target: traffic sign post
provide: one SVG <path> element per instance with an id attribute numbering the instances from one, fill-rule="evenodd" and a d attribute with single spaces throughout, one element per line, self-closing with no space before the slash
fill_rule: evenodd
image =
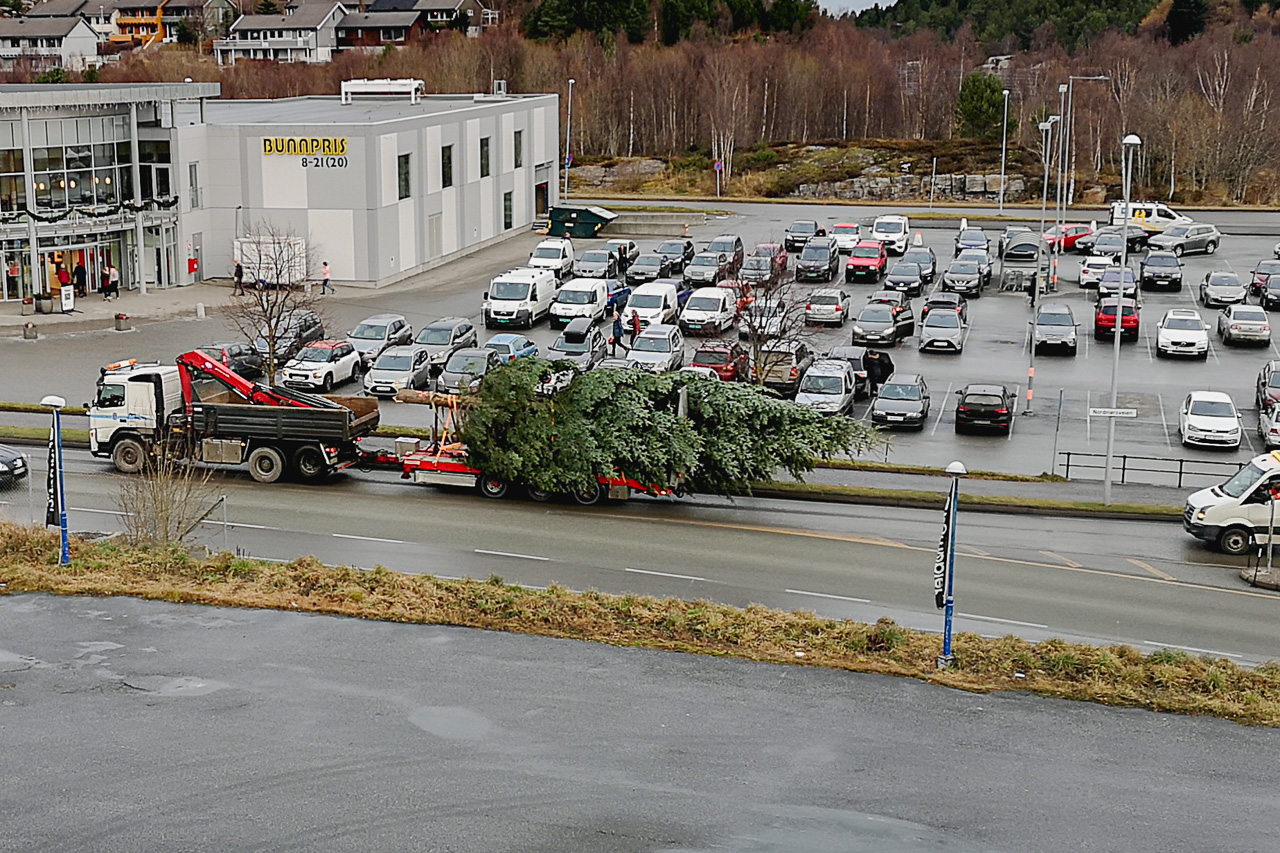
<path id="1" fill-rule="evenodd" d="M 714 163 L 714 168 L 716 176 L 716 191 L 717 197 L 721 197 L 721 177 L 723 169 L 723 160 L 716 160 Z"/>

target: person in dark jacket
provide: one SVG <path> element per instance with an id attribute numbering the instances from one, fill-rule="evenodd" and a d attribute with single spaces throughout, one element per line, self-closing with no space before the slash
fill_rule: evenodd
<path id="1" fill-rule="evenodd" d="M 613 318 L 613 327 L 611 340 L 612 350 L 611 355 L 616 357 L 617 353 L 617 348 L 621 341 L 624 329 L 620 310 L 615 310 Z"/>
<path id="2" fill-rule="evenodd" d="M 87 296 L 87 272 L 82 262 L 77 262 L 72 274 L 72 280 L 76 297 L 83 298 Z"/>
<path id="3" fill-rule="evenodd" d="M 880 350 L 868 349 L 863 356 L 863 366 L 867 373 L 867 377 L 870 388 L 870 393 L 875 394 L 881 385 L 894 371 L 894 366 L 891 358 L 887 353 Z"/>

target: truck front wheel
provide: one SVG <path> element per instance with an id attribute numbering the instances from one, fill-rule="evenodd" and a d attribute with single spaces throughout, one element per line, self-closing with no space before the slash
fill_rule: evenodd
<path id="1" fill-rule="evenodd" d="M 136 474 L 142 470 L 147 460 L 147 452 L 142 442 L 136 439 L 126 437 L 117 441 L 112 450 L 112 461 L 118 471 L 128 474 Z"/>
<path id="2" fill-rule="evenodd" d="M 1252 539 L 1248 531 L 1242 527 L 1235 526 L 1225 530 L 1219 535 L 1218 544 L 1221 551 L 1229 555 L 1238 556 L 1247 553 Z"/>
<path id="3" fill-rule="evenodd" d="M 328 472 L 328 466 L 323 454 L 318 447 L 308 445 L 301 447 L 294 453 L 293 460 L 294 468 L 299 478 L 305 482 L 314 482 L 323 479 Z"/>
<path id="4" fill-rule="evenodd" d="M 279 480 L 284 471 L 285 463 L 283 456 L 275 447 L 258 447 L 251 452 L 248 459 L 248 466 L 252 478 L 259 483 L 273 483 Z"/>

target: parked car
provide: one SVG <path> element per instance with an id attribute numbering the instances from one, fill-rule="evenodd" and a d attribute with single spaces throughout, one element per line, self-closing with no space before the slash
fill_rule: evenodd
<path id="1" fill-rule="evenodd" d="M 913 246 L 903 254 L 901 261 L 905 263 L 914 263 L 919 265 L 922 278 L 926 284 L 932 284 L 936 278 L 937 268 L 937 260 L 933 249 L 922 246 Z"/>
<path id="2" fill-rule="evenodd" d="M 802 249 L 812 236 L 826 236 L 826 231 L 814 220 L 797 220 L 789 225 L 784 232 L 784 246 L 789 251 L 796 251 Z"/>
<path id="3" fill-rule="evenodd" d="M 1252 273 L 1250 288 L 1251 293 L 1261 299 L 1266 295 L 1267 291 L 1266 284 L 1274 276 L 1280 279 L 1280 260 L 1264 259 L 1257 263 Z"/>
<path id="4" fill-rule="evenodd" d="M 1141 262 L 1139 275 L 1140 285 L 1143 290 L 1159 289 L 1181 291 L 1183 283 L 1183 264 L 1173 252 L 1151 250 Z"/>
<path id="5" fill-rule="evenodd" d="M 894 346 L 898 341 L 911 335 L 914 330 L 914 318 L 910 315 L 909 310 L 877 303 L 870 303 L 862 308 L 854 320 L 852 339 L 853 344 Z"/>
<path id="6" fill-rule="evenodd" d="M 614 369 L 619 370 L 636 369 L 637 363 L 626 357 L 609 357 L 599 361 L 594 369 Z"/>
<path id="7" fill-rule="evenodd" d="M 501 333 L 492 337 L 483 346 L 494 351 L 505 361 L 513 361 L 519 358 L 537 356 L 539 352 L 537 344 L 523 335 L 511 333 Z"/>
<path id="8" fill-rule="evenodd" d="M 242 342 L 215 342 L 210 344 L 199 346 L 195 348 L 249 381 L 264 376 L 264 358 L 252 345 Z"/>
<path id="9" fill-rule="evenodd" d="M 557 279 L 564 279 L 572 275 L 575 261 L 574 247 L 571 238 L 548 238 L 538 243 L 530 256 L 527 266 L 534 269 L 546 269 L 551 271 Z"/>
<path id="10" fill-rule="evenodd" d="M 883 243 L 876 241 L 863 240 L 854 247 L 846 264 L 845 279 L 848 284 L 860 280 L 869 279 L 876 284 L 884 274 L 887 266 L 887 253 Z"/>
<path id="11" fill-rule="evenodd" d="M 804 319 L 806 324 L 835 324 L 842 328 L 850 317 L 851 299 L 849 292 L 842 288 L 820 288 L 811 293 L 806 303 Z"/>
<path id="12" fill-rule="evenodd" d="M 894 373 L 880 387 L 870 410 L 872 426 L 889 427 L 912 427 L 923 431 L 931 406 L 929 391 L 924 379 L 918 374 Z"/>
<path id="13" fill-rule="evenodd" d="M 614 279 L 605 279 L 607 296 L 606 313 L 611 309 L 619 312 L 625 308 L 632 292 L 632 288 L 620 280 Z"/>
<path id="14" fill-rule="evenodd" d="M 1098 240 L 1108 235 L 1119 235 L 1128 241 L 1128 250 L 1133 253 L 1146 247 L 1150 236 L 1147 230 L 1136 224 L 1130 224 L 1125 226 L 1111 225 L 1102 227 L 1091 233 L 1080 236 L 1074 244 L 1075 251 L 1084 255 L 1099 254 L 1093 249 Z M 1116 254 L 1120 252 L 1117 247 Z"/>
<path id="15" fill-rule="evenodd" d="M 755 299 L 741 317 L 738 334 L 741 340 L 755 336 L 765 338 L 777 337 L 782 333 L 787 314 L 787 306 L 785 301 L 776 297 L 770 296 Z"/>
<path id="16" fill-rule="evenodd" d="M 1011 430 L 1016 402 L 1013 394 L 1006 386 L 986 383 L 972 383 L 957 392 L 957 403 L 955 413 L 955 432 L 960 433 L 978 428 L 993 429 L 1007 436 Z"/>
<path id="17" fill-rule="evenodd" d="M 725 381 L 744 381 L 749 377 L 748 353 L 738 342 L 729 340 L 714 340 L 702 343 L 692 356 L 691 365 L 710 369 L 714 371 Z"/>
<path id="18" fill-rule="evenodd" d="M 914 297 L 923 294 L 924 284 L 922 273 L 918 264 L 904 261 L 899 261 L 893 265 L 885 279 L 883 286 L 887 289 L 897 290 Z"/>
<path id="19" fill-rule="evenodd" d="M 781 283 L 782 275 L 774 258 L 753 255 L 744 259 L 743 266 L 738 275 L 738 280 L 766 290 L 771 289 Z"/>
<path id="20" fill-rule="evenodd" d="M 669 282 L 656 281 L 641 285 L 632 292 L 622 316 L 625 328 L 631 328 L 632 315 L 639 315 L 641 328 L 651 325 L 660 325 L 674 322 L 677 318 L 679 309 L 679 295 L 676 287 Z"/>
<path id="21" fill-rule="evenodd" d="M 402 389 L 424 389 L 429 387 L 433 370 L 429 352 L 425 349 L 417 346 L 397 346 L 383 350 L 364 377 L 363 384 L 367 394 L 377 397 L 393 397 Z"/>
<path id="22" fill-rule="evenodd" d="M 551 325 L 562 328 L 577 317 L 587 317 L 598 322 L 605 316 L 607 305 L 607 290 L 606 279 L 594 278 L 574 278 L 565 282 L 556 293 L 556 298 L 551 308 Z"/>
<path id="23" fill-rule="evenodd" d="M 652 284 L 669 285 L 675 288 L 676 292 L 676 297 L 677 309 L 681 308 L 685 305 L 692 294 L 697 288 L 691 283 L 686 281 L 682 278 L 662 278 L 653 280 Z"/>
<path id="24" fill-rule="evenodd" d="M 372 316 L 365 319 L 347 333 L 346 338 L 363 360 L 365 365 L 370 364 L 386 347 L 409 344 L 413 337 L 413 330 L 407 319 L 402 315 L 385 313 Z"/>
<path id="25" fill-rule="evenodd" d="M 282 370 L 282 383 L 287 387 L 305 389 L 317 389 L 327 394 L 338 384 L 356 379 L 362 371 L 363 361 L 360 353 L 347 341 L 315 341 L 304 348 Z"/>
<path id="26" fill-rule="evenodd" d="M 1266 347 L 1271 341 L 1271 329 L 1266 311 L 1260 307 L 1245 305 L 1234 305 L 1223 308 L 1218 317 L 1217 331 L 1225 347 L 1246 342 Z"/>
<path id="27" fill-rule="evenodd" d="M 692 240 L 685 238 L 663 241 L 655 251 L 667 258 L 670 264 L 672 274 L 683 273 L 684 268 L 696 253 L 696 248 Z"/>
<path id="28" fill-rule="evenodd" d="M 682 330 L 690 334 L 719 334 L 731 328 L 737 315 L 737 304 L 734 295 L 723 287 L 704 287 L 694 290 L 680 312 L 679 325 Z"/>
<path id="29" fill-rule="evenodd" d="M 445 393 L 459 394 L 477 391 L 484 377 L 490 370 L 503 362 L 503 358 L 495 351 L 487 347 L 483 348 L 468 347 L 456 351 L 450 356 L 437 380 L 437 389 Z"/>
<path id="30" fill-rule="evenodd" d="M 736 275 L 741 268 L 745 255 L 744 244 L 740 237 L 733 235 L 720 235 L 712 240 L 707 247 L 708 252 L 723 254 L 727 257 L 728 275 Z"/>
<path id="31" fill-rule="evenodd" d="M 840 256 L 834 238 L 827 236 L 815 236 L 806 243 L 797 260 L 795 271 L 796 281 L 812 281 L 829 282 L 838 275 L 840 260 Z"/>
<path id="32" fill-rule="evenodd" d="M 323 322 L 317 313 L 308 309 L 295 309 L 279 318 L 275 325 L 275 356 L 279 367 L 296 356 L 303 347 L 311 343 L 325 338 L 325 328 Z M 254 347 L 265 361 L 269 357 L 270 330 L 264 327 L 253 342 Z"/>
<path id="33" fill-rule="evenodd" d="M 1164 315 L 1157 327 L 1156 340 L 1156 357 L 1179 356 L 1195 356 L 1202 360 L 1207 359 L 1209 352 L 1209 341 L 1208 330 L 1198 312 L 1191 309 L 1170 309 Z"/>
<path id="34" fill-rule="evenodd" d="M 944 292 L 950 292 L 980 298 L 985 284 L 981 268 L 977 262 L 970 260 L 953 260 L 943 274 L 941 288 Z"/>
<path id="35" fill-rule="evenodd" d="M 783 243 L 769 242 L 763 242 L 756 245 L 751 252 L 751 256 L 762 257 L 768 257 L 772 259 L 778 268 L 780 276 L 784 274 L 789 262 L 789 255 Z"/>
<path id="36" fill-rule="evenodd" d="M 908 217 L 901 215 L 883 215 L 875 218 L 871 233 L 871 239 L 879 241 L 885 245 L 886 251 L 901 255 L 905 252 L 908 245 L 910 226 Z"/>
<path id="37" fill-rule="evenodd" d="M 805 373 L 799 384 L 795 398 L 796 404 L 804 406 L 824 415 L 851 415 L 858 384 L 852 368 L 846 360 L 824 360 L 814 362 Z"/>
<path id="38" fill-rule="evenodd" d="M 1055 226 L 1048 229 L 1042 236 L 1047 245 L 1052 249 L 1060 242 L 1060 251 L 1063 252 L 1072 250 L 1080 238 L 1093 232 L 1089 225 L 1079 224 L 1067 224 L 1062 226 Z"/>
<path id="39" fill-rule="evenodd" d="M 1230 396 L 1224 392 L 1210 391 L 1192 391 L 1184 400 L 1179 411 L 1178 433 L 1184 446 L 1224 447 L 1230 449 L 1239 449 L 1242 439 L 1242 431 L 1239 414 Z"/>
<path id="40" fill-rule="evenodd" d="M 990 254 L 990 246 L 989 239 L 981 228 L 963 228 L 957 235 L 954 241 L 954 250 L 953 255 L 957 255 L 965 249 L 980 249 L 985 253 Z"/>
<path id="41" fill-rule="evenodd" d="M 942 291 L 935 291 L 924 303 L 921 310 L 920 317 L 922 323 L 932 311 L 939 310 L 957 314 L 964 323 L 968 323 L 968 300 L 962 295 L 957 293 Z"/>
<path id="42" fill-rule="evenodd" d="M 955 312 L 933 311 L 921 322 L 918 349 L 922 352 L 951 352 L 958 354 L 962 353 L 967 327 Z"/>
<path id="43" fill-rule="evenodd" d="M 1128 298 L 1135 298 L 1137 293 L 1137 280 L 1132 269 L 1127 267 L 1123 268 L 1117 265 L 1111 265 L 1104 270 L 1097 287 L 1097 299 L 1113 297 L 1119 295 Z"/>
<path id="44" fill-rule="evenodd" d="M 719 382 L 723 381 L 717 372 L 709 368 L 700 366 L 691 365 L 687 365 L 678 369 L 677 373 L 687 374 L 715 382 Z"/>
<path id="45" fill-rule="evenodd" d="M 636 338 L 627 356 L 636 363 L 638 368 L 655 373 L 661 373 L 677 370 L 684 365 L 684 340 L 678 327 L 670 325 L 655 325 L 647 328 Z"/>
<path id="46" fill-rule="evenodd" d="M 1032 344 L 1036 353 L 1043 352 L 1051 347 L 1064 350 L 1071 356 L 1076 355 L 1078 346 L 1077 333 L 1078 325 L 1069 306 L 1062 303 L 1044 303 L 1039 306 L 1032 326 Z"/>
<path id="47" fill-rule="evenodd" d="M 1258 375 L 1256 382 L 1256 404 L 1261 409 L 1270 409 L 1276 407 L 1280 400 L 1280 360 L 1268 360 L 1263 366 Z"/>
<path id="48" fill-rule="evenodd" d="M 836 240 L 840 254 L 849 254 L 853 248 L 862 238 L 862 230 L 859 223 L 837 223 L 831 228 L 831 233 Z"/>
<path id="49" fill-rule="evenodd" d="M 682 273 L 683 280 L 695 286 L 713 286 L 721 280 L 732 276 L 727 256 L 722 253 L 700 252 L 691 260 Z"/>
<path id="50" fill-rule="evenodd" d="M 1258 434 L 1266 450 L 1270 451 L 1280 448 L 1280 407 L 1259 408 L 1258 421 Z"/>
<path id="51" fill-rule="evenodd" d="M 556 292 L 560 285 L 558 277 L 550 270 L 542 269 L 519 268 L 501 273 L 492 279 L 488 288 L 482 295 L 482 316 L 485 328 L 516 325 L 531 328 L 540 318 L 549 316 Z"/>
<path id="52" fill-rule="evenodd" d="M 622 238 L 615 238 L 607 241 L 605 249 L 617 257 L 620 251 L 625 259 L 626 265 L 632 263 L 640 254 L 640 250 L 638 245 L 634 240 Z"/>
<path id="53" fill-rule="evenodd" d="M 641 254 L 627 269 L 625 279 L 629 285 L 636 286 L 647 282 L 670 277 L 673 273 L 670 262 L 663 254 Z"/>
<path id="54" fill-rule="evenodd" d="M 29 467 L 26 457 L 16 449 L 5 445 L 0 445 L 0 489 L 12 489 L 22 480 L 29 476 Z"/>
<path id="55" fill-rule="evenodd" d="M 1114 232 L 1109 232 L 1100 235 L 1095 239 L 1091 251 L 1094 256 L 1098 256 L 1111 258 L 1112 263 L 1119 263 L 1121 256 L 1124 251 L 1124 235 Z"/>
<path id="56" fill-rule="evenodd" d="M 1158 249 L 1170 251 L 1179 256 L 1189 252 L 1202 252 L 1208 254 L 1214 254 L 1221 243 L 1221 234 L 1215 225 L 1202 223 L 1172 224 L 1158 234 L 1151 236 L 1147 244 Z"/>
<path id="57" fill-rule="evenodd" d="M 584 252 L 575 260 L 572 271 L 573 277 L 606 279 L 618 277 L 618 259 L 616 253 L 600 249 L 593 249 Z"/>
<path id="58" fill-rule="evenodd" d="M 545 357 L 552 361 L 568 361 L 573 363 L 583 371 L 590 370 L 606 357 L 608 344 L 602 330 L 587 318 L 575 318 L 565 329 L 549 349 Z"/>
<path id="59" fill-rule="evenodd" d="M 864 361 L 869 351 L 864 347 L 848 345 L 833 346 L 823 357 L 824 360 L 835 360 L 847 362 L 853 371 L 855 378 L 855 398 L 860 399 L 870 395 L 873 383 L 869 369 L 871 360 Z M 882 355 L 887 358 L 887 354 L 876 352 L 878 356 Z M 893 372 L 891 366 L 888 371 Z"/>
<path id="60" fill-rule="evenodd" d="M 461 317 L 446 317 L 431 322 L 421 329 L 413 342 L 418 348 L 427 352 L 431 363 L 438 366 L 443 365 L 455 350 L 465 347 L 475 347 L 479 343 L 476 330 L 469 320 Z"/>
<path id="61" fill-rule="evenodd" d="M 794 396 L 802 379 L 814 361 L 814 357 L 808 345 L 803 341 L 793 339 L 768 341 L 761 348 L 756 369 L 761 371 L 764 386 L 788 397 Z"/>
<path id="62" fill-rule="evenodd" d="M 1097 288 L 1105 271 L 1116 263 L 1111 256 L 1091 256 L 1082 261 L 1078 277 L 1079 287 L 1084 288 Z"/>
<path id="63" fill-rule="evenodd" d="M 910 313 L 911 305 L 911 298 L 906 294 L 900 291 L 888 290 L 878 290 L 871 293 L 867 299 L 867 304 L 885 304 L 900 310 L 904 310 Z"/>
<path id="64" fill-rule="evenodd" d="M 1259 303 L 1264 309 L 1269 310 L 1280 306 L 1280 275 L 1269 276 L 1258 297 Z"/>
<path id="65" fill-rule="evenodd" d="M 987 253 L 980 249 L 964 249 L 956 256 L 955 260 L 960 261 L 971 261 L 976 263 L 979 267 L 980 273 L 982 277 L 983 287 L 989 286 L 992 278 L 992 266 L 991 261 Z"/>
<path id="66" fill-rule="evenodd" d="M 1140 306 L 1136 300 L 1128 298 L 1118 299 L 1112 298 L 1098 301 L 1095 309 L 1094 332 L 1095 339 L 1102 340 L 1115 332 L 1117 311 L 1120 312 L 1121 339 L 1137 340 L 1139 333 Z"/>
<path id="67" fill-rule="evenodd" d="M 1220 270 L 1207 273 L 1200 286 L 1199 293 L 1201 303 L 1206 307 L 1217 307 L 1246 302 L 1246 289 L 1239 277 L 1235 272 L 1227 270 Z"/>

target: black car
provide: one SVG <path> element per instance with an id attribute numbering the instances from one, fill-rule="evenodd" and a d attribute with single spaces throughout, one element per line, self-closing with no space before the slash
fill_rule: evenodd
<path id="1" fill-rule="evenodd" d="M 653 253 L 654 254 L 642 254 L 627 268 L 625 276 L 627 283 L 634 286 L 662 278 L 666 278 L 672 274 L 671 265 L 665 255 Z"/>
<path id="2" fill-rule="evenodd" d="M 990 249 L 988 237 L 981 228 L 965 228 L 959 232 L 954 242 L 954 254 L 957 255 L 965 249 L 981 249 L 989 254 Z"/>
<path id="3" fill-rule="evenodd" d="M 869 395 L 873 387 L 873 381 L 870 375 L 871 364 L 867 360 L 868 351 L 865 347 L 857 346 L 837 346 L 832 348 L 825 354 L 824 359 L 848 362 L 853 369 L 855 378 L 855 399 L 860 399 Z"/>
<path id="4" fill-rule="evenodd" d="M 921 311 L 920 318 L 923 322 L 932 311 L 940 310 L 949 311 L 957 314 L 963 323 L 968 323 L 967 310 L 967 301 L 963 295 L 954 292 L 936 291 L 924 302 Z"/>
<path id="5" fill-rule="evenodd" d="M 952 262 L 943 274 L 941 291 L 970 295 L 980 299 L 985 282 L 981 268 L 976 261 L 958 260 Z"/>
<path id="6" fill-rule="evenodd" d="M 826 236 L 826 231 L 814 220 L 798 220 L 789 225 L 784 233 L 784 246 L 790 252 L 802 249 L 813 236 Z"/>
<path id="7" fill-rule="evenodd" d="M 294 358 L 301 349 L 308 344 L 325 338 L 325 330 L 322 320 L 316 312 L 308 309 L 297 309 L 280 318 L 274 325 L 274 346 L 277 366 L 282 366 L 288 361 Z M 254 341 L 253 346 L 265 360 L 270 352 L 271 330 L 264 327 Z"/>
<path id="8" fill-rule="evenodd" d="M 1260 306 L 1267 310 L 1269 310 L 1280 307 L 1280 275 L 1268 277 L 1258 295 Z"/>
<path id="9" fill-rule="evenodd" d="M 922 431 L 929 415 L 930 397 L 925 380 L 918 374 L 894 373 L 880 387 L 870 411 L 872 426 L 891 427 L 911 427 Z"/>
<path id="10" fill-rule="evenodd" d="M 901 258 L 901 262 L 915 263 L 920 266 L 921 276 L 926 284 L 932 284 L 936 278 L 937 268 L 937 260 L 934 252 L 931 248 L 920 246 L 908 248 Z"/>
<path id="11" fill-rule="evenodd" d="M 243 378 L 252 380 L 264 375 L 264 361 L 262 355 L 251 345 L 241 342 L 216 342 L 194 348 L 209 356 Z"/>
<path id="12" fill-rule="evenodd" d="M 29 475 L 29 468 L 25 457 L 17 450 L 8 446 L 0 445 L 0 489 L 8 489 L 13 487 Z"/>
<path id="13" fill-rule="evenodd" d="M 796 281 L 812 281 L 829 282 L 837 276 L 840 265 L 840 257 L 837 244 L 833 237 L 815 236 L 806 243 L 797 260 L 795 271 Z"/>
<path id="14" fill-rule="evenodd" d="M 924 284 L 923 276 L 919 264 L 911 262 L 899 261 L 889 271 L 882 286 L 887 289 L 903 292 L 913 297 L 923 294 Z"/>
<path id="15" fill-rule="evenodd" d="M 1143 290 L 1158 289 L 1182 290 L 1183 273 L 1181 260 L 1173 253 L 1166 251 L 1150 251 L 1141 263 L 1139 277 L 1140 286 Z"/>
<path id="16" fill-rule="evenodd" d="M 672 274 L 683 272 L 684 268 L 697 252 L 696 247 L 692 240 L 686 238 L 663 241 L 654 252 L 667 258 L 670 264 Z"/>
<path id="17" fill-rule="evenodd" d="M 1117 226 L 1111 225 L 1100 228 L 1092 233 L 1078 238 L 1074 246 L 1075 252 L 1086 255 L 1095 254 L 1095 245 L 1100 238 L 1108 234 L 1127 236 L 1128 244 L 1128 251 L 1138 251 L 1146 247 L 1150 235 L 1145 229 L 1137 225 Z"/>
<path id="18" fill-rule="evenodd" d="M 976 428 L 993 429 L 1006 435 L 1010 433 L 1015 405 L 1013 394 L 1006 386 L 996 384 L 974 383 L 956 392 L 958 399 L 955 414 L 955 432 L 959 433 Z"/>

